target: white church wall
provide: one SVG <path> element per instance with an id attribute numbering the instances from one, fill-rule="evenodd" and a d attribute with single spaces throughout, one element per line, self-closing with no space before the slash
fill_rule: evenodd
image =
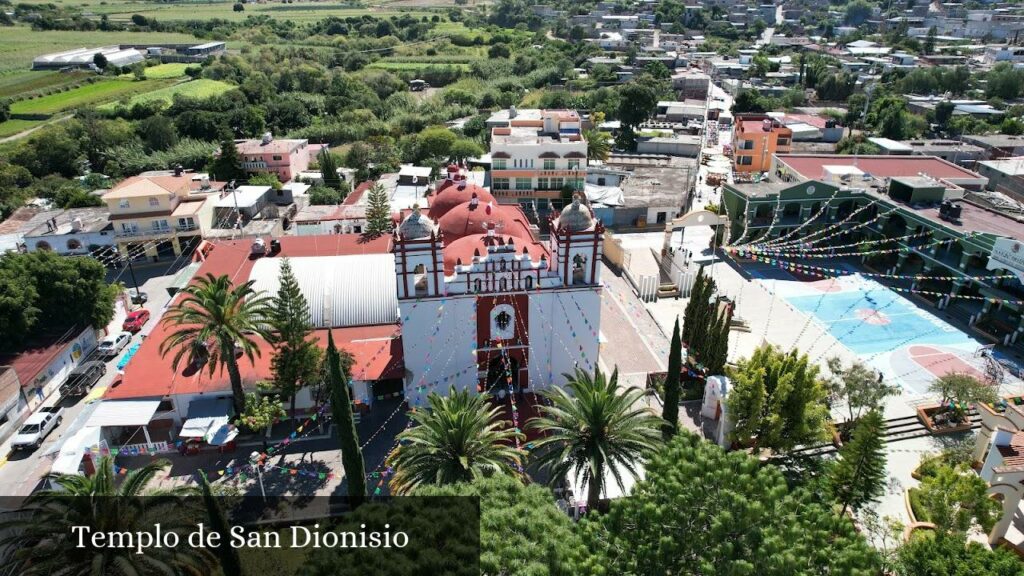
<path id="1" fill-rule="evenodd" d="M 565 373 L 572 374 L 577 366 L 589 372 L 594 371 L 598 353 L 598 328 L 600 324 L 600 293 L 595 289 L 560 291 L 531 294 L 529 324 L 530 342 L 529 374 L 531 389 L 541 390 L 553 385 L 561 386 L 566 383 Z M 591 311 L 585 322 L 581 310 Z"/>
<path id="2" fill-rule="evenodd" d="M 453 385 L 460 390 L 468 388 L 475 389 L 477 383 L 476 356 L 474 352 L 477 340 L 475 297 L 424 299 L 414 307 L 411 301 L 400 302 L 402 322 L 404 363 L 407 371 L 405 382 L 405 394 L 411 406 L 423 406 L 429 393 L 435 391 L 444 392 Z"/>

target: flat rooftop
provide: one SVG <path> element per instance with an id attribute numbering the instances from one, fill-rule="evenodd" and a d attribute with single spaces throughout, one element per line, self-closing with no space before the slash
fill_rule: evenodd
<path id="1" fill-rule="evenodd" d="M 788 167 L 791 172 L 805 179 L 821 179 L 826 172 L 826 167 L 850 166 L 876 178 L 886 178 L 925 175 L 935 179 L 956 180 L 985 180 L 976 173 L 939 158 L 927 156 L 889 156 L 879 155 L 861 156 L 839 155 L 803 155 L 781 154 L 776 156 L 778 162 Z"/>
<path id="2" fill-rule="evenodd" d="M 109 220 L 109 211 L 106 206 L 50 211 L 39 213 L 29 221 L 29 226 L 24 231 L 24 236 L 49 236 L 64 235 L 74 233 L 88 233 L 101 231 L 112 226 Z M 47 227 L 46 221 L 56 218 L 57 225 L 55 229 Z"/>
<path id="3" fill-rule="evenodd" d="M 980 162 L 980 164 L 994 170 L 1010 176 L 1020 176 L 1024 175 L 1024 156 L 1004 159 L 985 161 Z"/>
<path id="4" fill-rule="evenodd" d="M 539 127 L 526 127 L 515 126 L 511 127 L 497 127 L 492 129 L 492 149 L 494 144 L 517 145 L 539 145 L 557 143 L 585 143 L 583 135 L 575 133 L 570 134 L 550 133 L 545 132 Z"/>

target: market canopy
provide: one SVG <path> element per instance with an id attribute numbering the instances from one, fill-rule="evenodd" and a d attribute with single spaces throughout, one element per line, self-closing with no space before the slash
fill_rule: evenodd
<path id="1" fill-rule="evenodd" d="M 83 455 L 89 449 L 100 446 L 102 442 L 101 427 L 84 427 L 73 436 L 64 442 L 51 468 L 51 473 L 60 474 L 78 474 Z"/>
<path id="2" fill-rule="evenodd" d="M 85 426 L 100 427 L 133 426 L 145 426 L 150 422 L 157 411 L 161 401 L 157 400 L 108 400 L 99 404 L 87 422 Z"/>
<path id="3" fill-rule="evenodd" d="M 237 436 L 237 432 L 229 423 L 232 410 L 232 398 L 205 398 L 193 400 L 189 405 L 186 421 L 178 435 L 182 438 L 200 438 L 212 445 L 222 445 Z"/>

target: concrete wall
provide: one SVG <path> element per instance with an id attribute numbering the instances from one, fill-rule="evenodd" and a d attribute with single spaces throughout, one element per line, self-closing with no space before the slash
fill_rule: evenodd
<path id="1" fill-rule="evenodd" d="M 599 287 L 590 287 L 584 289 L 560 290 L 531 295 L 529 309 L 530 352 L 529 369 L 530 390 L 542 390 L 551 386 L 563 386 L 566 381 L 564 374 L 572 374 L 577 366 L 593 374 L 597 362 L 601 304 Z"/>
<path id="2" fill-rule="evenodd" d="M 44 397 L 49 395 L 57 389 L 67 375 L 77 366 L 80 361 L 96 348 L 97 344 L 96 333 L 91 327 L 84 330 L 58 354 L 54 358 L 45 369 L 41 371 L 34 381 L 22 383 L 27 396 L 34 395 Z"/>
<path id="3" fill-rule="evenodd" d="M 404 362 L 406 370 L 405 395 L 411 406 L 424 406 L 428 393 L 438 391 L 446 391 L 450 385 L 460 390 L 465 389 L 475 390 L 478 382 L 475 351 L 477 344 L 475 294 L 457 297 L 437 298 L 400 302 L 400 317 L 402 322 Z"/>

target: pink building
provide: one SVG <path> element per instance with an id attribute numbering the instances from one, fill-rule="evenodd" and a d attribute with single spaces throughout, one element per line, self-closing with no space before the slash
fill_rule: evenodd
<path id="1" fill-rule="evenodd" d="M 241 159 L 241 167 L 250 174 L 268 173 L 275 173 L 282 182 L 289 182 L 301 172 L 308 169 L 312 158 L 318 153 L 322 146 L 318 144 L 311 144 L 305 139 L 276 139 L 268 132 L 260 139 L 236 140 L 236 146 Z"/>

